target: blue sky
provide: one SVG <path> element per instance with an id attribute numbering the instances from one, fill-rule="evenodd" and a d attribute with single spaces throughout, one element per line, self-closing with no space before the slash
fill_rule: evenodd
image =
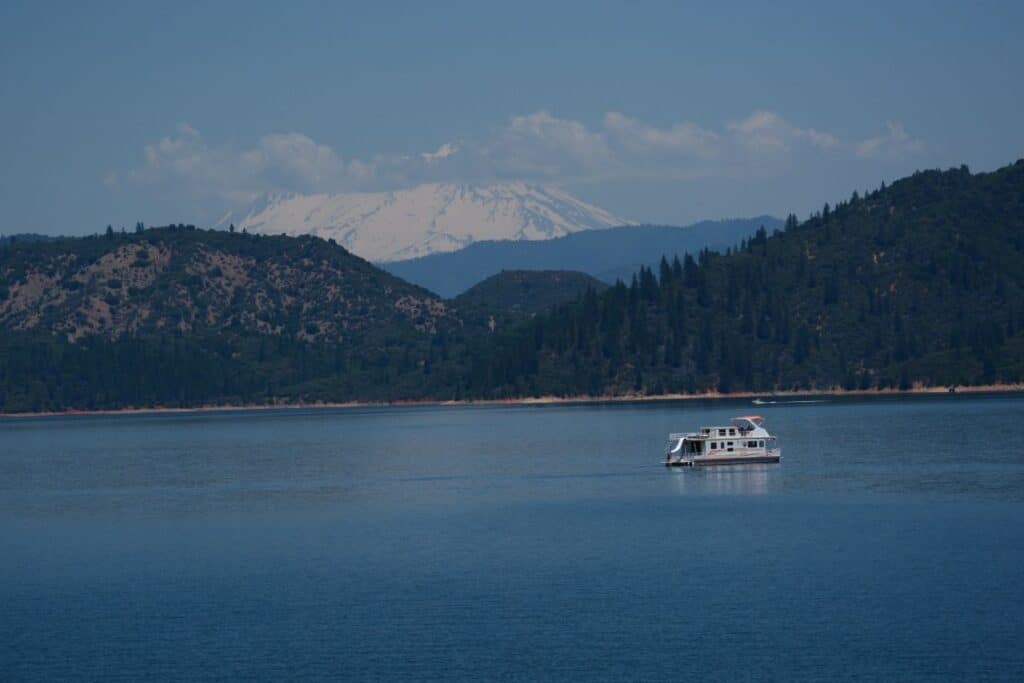
<path id="1" fill-rule="evenodd" d="M 1024 28 L 1023 3 L 719 3 L 705 9 L 680 3 L 139 3 L 20 3 L 7 0 L 0 8 L 0 198 L 5 211 L 0 232 L 86 233 L 121 224 L 190 221 L 206 224 L 260 192 L 379 190 L 432 181 L 484 182 L 508 179 L 553 183 L 632 220 L 680 224 L 703 218 L 807 211 L 920 168 L 968 164 L 975 170 L 989 170 L 1024 156 L 1024 53 L 1019 44 Z"/>

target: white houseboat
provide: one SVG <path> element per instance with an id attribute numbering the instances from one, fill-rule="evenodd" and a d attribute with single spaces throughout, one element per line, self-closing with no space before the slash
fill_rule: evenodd
<path id="1" fill-rule="evenodd" d="M 753 463 L 775 463 L 781 461 L 781 453 L 776 440 L 763 426 L 764 417 L 752 415 L 732 418 L 728 426 L 701 427 L 699 432 L 670 434 L 666 450 L 665 466 L 693 466 L 726 465 Z"/>

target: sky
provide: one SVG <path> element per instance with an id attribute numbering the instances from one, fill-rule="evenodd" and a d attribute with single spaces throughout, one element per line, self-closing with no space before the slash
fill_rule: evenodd
<path id="1" fill-rule="evenodd" d="M 1024 156 L 1024 49 L 1024 2 L 713 3 L 502 2 L 368 3 L 259 2 L 27 3 L 5 0 L 0 13 L 0 233 L 87 234 L 115 226 L 189 221 L 203 226 L 269 192 L 339 192 L 399 189 L 427 182 L 481 183 L 514 180 L 557 185 L 630 221 L 679 225 L 707 218 L 800 214 L 920 169 L 969 165 L 973 171 L 992 170 Z"/>

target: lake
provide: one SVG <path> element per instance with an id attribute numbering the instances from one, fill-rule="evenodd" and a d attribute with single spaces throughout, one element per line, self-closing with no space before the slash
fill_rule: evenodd
<path id="1" fill-rule="evenodd" d="M 1024 440 L 1013 429 L 1024 420 L 1024 397 L 955 395 L 752 405 L 747 401 L 625 403 L 596 405 L 376 408 L 0 419 L 0 677 L 4 680 L 221 680 L 406 679 L 487 680 L 1024 679 Z M 670 471 L 661 465 L 665 436 L 757 410 L 781 442 L 782 464 Z"/>

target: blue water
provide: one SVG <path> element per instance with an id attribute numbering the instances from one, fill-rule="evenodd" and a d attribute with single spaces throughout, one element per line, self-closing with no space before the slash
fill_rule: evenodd
<path id="1" fill-rule="evenodd" d="M 0 420 L 0 680 L 191 680 L 432 679 L 461 680 L 1024 679 L 1024 441 L 1015 433 L 1024 418 L 1022 397 L 940 397 L 758 406 L 735 402 L 529 407 L 438 407 Z M 671 472 L 660 465 L 665 435 L 756 410 L 764 415 L 783 446 L 783 464 Z"/>

